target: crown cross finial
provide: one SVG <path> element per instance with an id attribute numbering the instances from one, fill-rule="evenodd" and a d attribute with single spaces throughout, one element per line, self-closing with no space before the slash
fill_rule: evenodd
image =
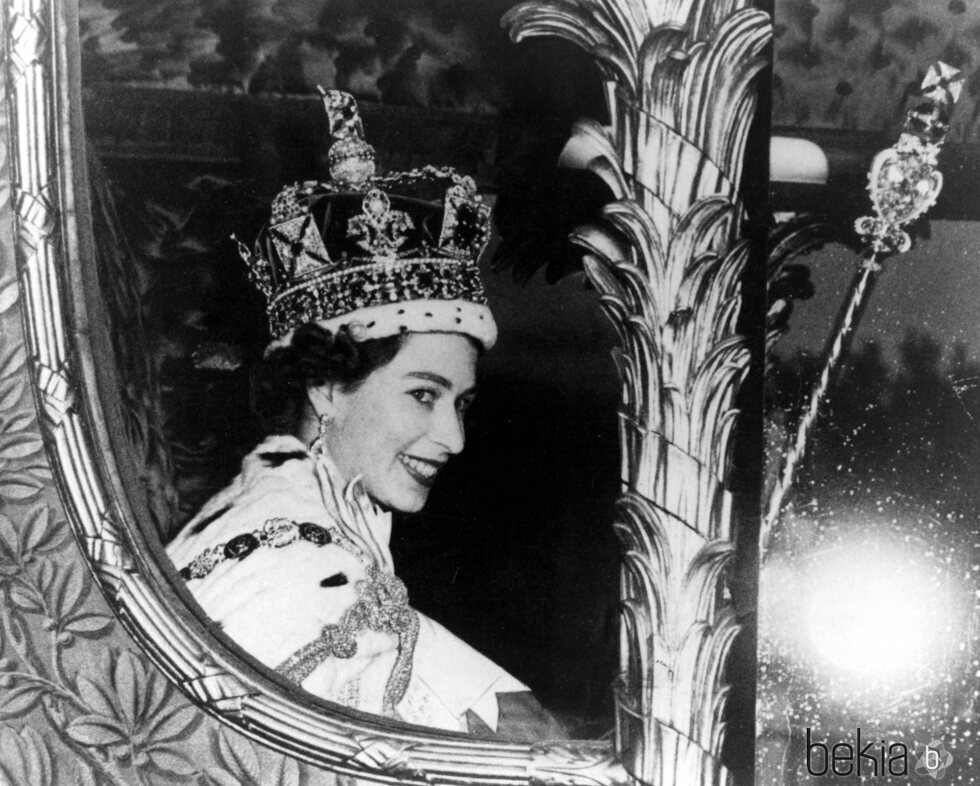
<path id="1" fill-rule="evenodd" d="M 942 104 L 949 111 L 957 102 L 964 83 L 964 76 L 961 71 L 939 60 L 930 66 L 922 83 L 921 88 L 923 95 L 938 103 Z"/>
<path id="2" fill-rule="evenodd" d="M 359 246 L 369 252 L 375 259 L 384 260 L 397 259 L 397 251 L 407 241 L 406 233 L 415 226 L 407 213 L 391 209 L 389 196 L 379 189 L 371 189 L 365 196 L 362 203 L 362 213 L 351 219 L 348 225 L 348 237 L 355 238 Z"/>
<path id="3" fill-rule="evenodd" d="M 330 128 L 330 135 L 337 140 L 352 137 L 363 139 L 364 135 L 363 126 L 355 99 L 348 93 L 337 90 L 326 90 L 318 85 L 318 90 L 322 97 Z"/>
<path id="4" fill-rule="evenodd" d="M 348 93 L 336 90 L 327 90 L 318 86 L 328 118 L 331 136 L 334 140 L 328 154 L 328 160 L 331 178 L 338 183 L 347 183 L 355 186 L 366 182 L 376 174 L 375 153 L 374 148 L 364 140 L 363 126 L 355 99 Z"/>

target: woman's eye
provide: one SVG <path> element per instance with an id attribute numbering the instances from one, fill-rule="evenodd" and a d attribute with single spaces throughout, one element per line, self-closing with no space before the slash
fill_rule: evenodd
<path id="1" fill-rule="evenodd" d="M 428 389 L 418 389 L 410 391 L 410 395 L 423 405 L 430 406 L 435 403 L 437 396 L 435 391 Z"/>
<path id="2" fill-rule="evenodd" d="M 465 413 L 470 407 L 473 403 L 473 398 L 464 398 L 458 400 L 456 404 L 457 411 L 460 413 Z"/>

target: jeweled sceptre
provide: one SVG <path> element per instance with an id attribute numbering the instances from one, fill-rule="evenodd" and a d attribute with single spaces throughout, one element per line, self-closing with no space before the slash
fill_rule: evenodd
<path id="1" fill-rule="evenodd" d="M 935 202 L 941 190 L 943 180 L 937 164 L 938 154 L 948 132 L 950 114 L 964 84 L 961 72 L 939 61 L 930 67 L 921 85 L 921 93 L 925 101 L 908 112 L 897 144 L 876 154 L 870 169 L 868 187 L 875 215 L 858 218 L 854 228 L 866 243 L 863 257 L 838 316 L 825 352 L 822 372 L 810 395 L 807 407 L 798 424 L 794 441 L 785 454 L 778 481 L 768 500 L 760 538 L 761 553 L 765 554 L 786 495 L 793 484 L 796 469 L 805 455 L 807 443 L 832 378 L 849 346 L 885 258 L 910 250 L 912 242 L 904 227 L 925 214 Z"/>

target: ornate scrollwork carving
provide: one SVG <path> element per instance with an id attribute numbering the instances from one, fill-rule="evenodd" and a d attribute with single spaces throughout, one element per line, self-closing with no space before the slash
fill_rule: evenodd
<path id="1" fill-rule="evenodd" d="M 610 786 L 626 781 L 626 773 L 616 761 L 610 748 L 586 742 L 569 742 L 532 750 L 532 759 L 528 769 L 532 786 L 558 786 L 569 783 L 589 784 L 589 786 Z"/>
<path id="2" fill-rule="evenodd" d="M 378 769 L 392 776 L 421 783 L 433 783 L 432 777 L 417 763 L 412 760 L 411 752 L 415 746 L 413 743 L 400 743 L 387 739 L 366 736 L 357 738 L 360 749 L 348 762 L 363 768 Z"/>

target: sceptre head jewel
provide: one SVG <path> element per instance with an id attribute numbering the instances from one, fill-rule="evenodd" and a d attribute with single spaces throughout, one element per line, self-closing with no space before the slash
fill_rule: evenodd
<path id="1" fill-rule="evenodd" d="M 450 168 L 429 166 L 409 171 L 377 175 L 373 148 L 365 140 L 356 102 L 348 93 L 321 90 L 333 141 L 328 154 L 330 181 L 297 183 L 283 188 L 273 201 L 270 222 L 260 233 L 252 250 L 239 242 L 239 251 L 248 265 L 250 278 L 265 297 L 273 347 L 287 345 L 296 327 L 313 321 L 332 332 L 346 324 L 356 339 L 380 338 L 406 332 L 454 332 L 472 336 L 487 350 L 495 343 L 497 332 L 479 275 L 478 261 L 490 235 L 490 210 L 477 192 L 474 181 Z"/>

